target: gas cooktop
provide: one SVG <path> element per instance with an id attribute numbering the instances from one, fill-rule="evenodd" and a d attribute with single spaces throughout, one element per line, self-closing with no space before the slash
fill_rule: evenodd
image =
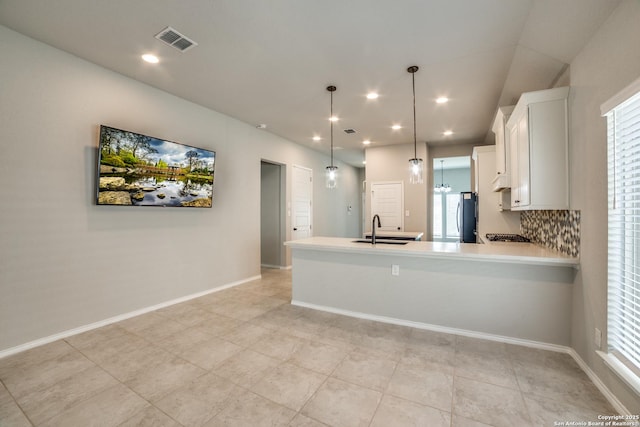
<path id="1" fill-rule="evenodd" d="M 508 242 L 530 242 L 530 240 L 522 235 L 514 234 L 507 234 L 491 233 L 487 233 L 486 236 L 487 240 L 491 241 Z"/>

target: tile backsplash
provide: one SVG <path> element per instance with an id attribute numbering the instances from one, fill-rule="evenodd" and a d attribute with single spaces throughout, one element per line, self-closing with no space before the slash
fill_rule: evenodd
<path id="1" fill-rule="evenodd" d="M 521 234 L 536 243 L 570 256 L 578 257 L 580 246 L 580 211 L 570 210 L 546 210 L 544 211 L 522 211 L 520 215 L 520 220 Z"/>

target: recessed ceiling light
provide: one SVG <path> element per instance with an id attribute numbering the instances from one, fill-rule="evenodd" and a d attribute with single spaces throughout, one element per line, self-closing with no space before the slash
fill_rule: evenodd
<path id="1" fill-rule="evenodd" d="M 454 133 L 450 130 L 446 130 L 448 131 L 444 131 L 443 134 L 445 136 L 449 136 L 453 134 Z"/>
<path id="2" fill-rule="evenodd" d="M 336 116 L 333 116 L 329 118 L 330 121 L 335 122 L 339 120 L 340 119 Z"/>
<path id="3" fill-rule="evenodd" d="M 371 141 L 369 140 L 363 140 L 363 142 L 361 142 L 365 145 L 367 145 L 371 144 Z"/>
<path id="4" fill-rule="evenodd" d="M 436 99 L 436 103 L 440 104 L 447 103 L 449 99 L 446 97 L 440 97 Z"/>
<path id="5" fill-rule="evenodd" d="M 366 95 L 367 99 L 374 100 L 372 99 L 377 99 L 379 96 L 379 94 L 375 92 L 371 92 Z"/>
<path id="6" fill-rule="evenodd" d="M 142 54 L 142 59 L 148 63 L 157 64 L 159 61 L 158 57 L 152 54 L 144 54 L 143 56 Z"/>
<path id="7" fill-rule="evenodd" d="M 316 135 L 317 136 L 313 136 L 312 140 L 315 141 L 320 141 L 322 138 L 321 137 Z"/>
<path id="8" fill-rule="evenodd" d="M 391 128 L 394 130 L 398 130 L 402 128 L 402 126 L 395 124 L 396 125 L 392 125 Z"/>

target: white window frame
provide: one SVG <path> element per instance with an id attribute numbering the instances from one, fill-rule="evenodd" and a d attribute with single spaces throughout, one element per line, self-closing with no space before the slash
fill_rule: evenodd
<path id="1" fill-rule="evenodd" d="M 640 269 L 640 219 L 631 213 L 631 209 L 640 209 L 640 185 L 631 185 L 640 179 L 640 133 L 640 77 L 601 106 L 601 114 L 607 117 L 608 178 L 608 297 L 607 352 L 597 352 L 617 375 L 640 396 L 640 278 L 633 280 L 631 276 L 638 276 Z M 625 134 L 618 133 L 622 123 L 634 125 L 630 128 L 625 127 Z M 634 129 L 630 134 L 627 129 Z M 629 116 L 629 111 L 635 113 Z"/>

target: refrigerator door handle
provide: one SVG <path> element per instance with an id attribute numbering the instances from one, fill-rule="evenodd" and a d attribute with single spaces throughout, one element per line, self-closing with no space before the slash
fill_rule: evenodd
<path id="1" fill-rule="evenodd" d="M 457 207 L 456 219 L 457 229 L 459 233 L 460 231 L 460 226 L 459 228 L 460 222 L 460 202 L 459 200 Z"/>

